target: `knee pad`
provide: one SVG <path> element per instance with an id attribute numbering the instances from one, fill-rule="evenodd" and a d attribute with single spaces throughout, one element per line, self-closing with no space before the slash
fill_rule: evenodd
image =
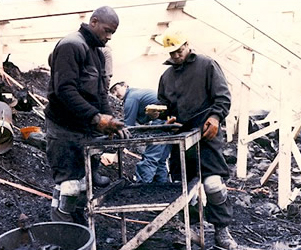
<path id="1" fill-rule="evenodd" d="M 83 178 L 79 180 L 80 184 L 80 192 L 85 192 L 86 190 L 86 177 L 83 177 Z"/>
<path id="2" fill-rule="evenodd" d="M 67 214 L 75 211 L 77 199 L 80 193 L 80 181 L 78 180 L 69 180 L 71 181 L 66 181 L 61 183 L 60 187 L 61 189 L 60 193 L 59 210 L 60 212 L 65 213 Z"/>
<path id="3" fill-rule="evenodd" d="M 203 183 L 205 192 L 207 197 L 208 202 L 214 205 L 219 205 L 225 202 L 227 198 L 227 190 L 226 186 L 219 175 L 213 175 L 206 178 L 205 179 Z"/>
<path id="4" fill-rule="evenodd" d="M 59 206 L 60 190 L 60 185 L 56 184 L 53 190 L 52 198 L 51 207 L 56 208 Z"/>

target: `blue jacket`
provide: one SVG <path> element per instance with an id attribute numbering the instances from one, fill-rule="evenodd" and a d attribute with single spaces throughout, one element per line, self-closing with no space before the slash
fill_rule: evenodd
<path id="1" fill-rule="evenodd" d="M 157 96 L 157 92 L 153 90 L 147 89 L 128 88 L 125 95 L 124 100 L 124 121 L 127 126 L 134 126 L 137 121 L 140 124 L 144 124 L 150 121 L 150 119 L 145 113 L 145 107 L 150 104 L 157 104 L 158 102 Z"/>
<path id="2" fill-rule="evenodd" d="M 94 130 L 90 123 L 95 114 L 100 113 L 107 114 L 111 114 L 111 110 L 109 106 L 107 90 L 106 92 L 103 79 L 104 73 L 104 57 L 99 48 L 105 46 L 88 28 L 88 24 L 82 24 L 79 31 L 69 35 L 59 41 L 52 54 L 52 59 L 50 63 L 51 69 L 51 77 L 48 90 L 48 98 L 49 102 L 45 110 L 46 116 L 55 123 L 68 129 L 77 132 L 90 133 Z"/>

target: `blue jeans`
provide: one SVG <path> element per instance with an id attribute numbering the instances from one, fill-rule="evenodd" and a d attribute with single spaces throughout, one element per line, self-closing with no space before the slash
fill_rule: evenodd
<path id="1" fill-rule="evenodd" d="M 143 154 L 143 159 L 137 163 L 136 168 L 136 172 L 137 182 L 147 183 L 156 182 L 169 182 L 168 174 L 168 170 L 166 165 L 166 161 L 169 156 L 171 149 L 171 145 L 167 145 L 148 145 L 145 150 Z M 162 120 L 156 120 L 151 124 L 156 125 L 164 123 Z"/>

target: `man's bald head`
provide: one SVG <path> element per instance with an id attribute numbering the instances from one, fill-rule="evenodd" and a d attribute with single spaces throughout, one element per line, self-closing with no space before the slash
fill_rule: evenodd
<path id="1" fill-rule="evenodd" d="M 104 6 L 95 10 L 92 15 L 90 19 L 90 23 L 93 18 L 96 18 L 99 22 L 108 24 L 112 24 L 116 26 L 120 25 L 119 24 L 119 20 L 118 16 L 113 8 L 112 8 L 108 6 Z"/>
<path id="2" fill-rule="evenodd" d="M 90 30 L 98 37 L 103 44 L 104 46 L 110 39 L 111 41 L 111 37 L 115 32 L 119 24 L 119 19 L 116 13 L 113 8 L 107 6 L 103 6 L 95 10 L 92 15 L 90 19 L 89 26 Z"/>

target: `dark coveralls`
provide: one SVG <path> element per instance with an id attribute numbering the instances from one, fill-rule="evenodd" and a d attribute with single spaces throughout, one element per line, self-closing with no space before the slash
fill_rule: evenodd
<path id="1" fill-rule="evenodd" d="M 188 122 L 193 127 L 198 127 L 202 129 L 205 121 L 211 116 L 218 116 L 221 122 L 228 115 L 231 103 L 231 98 L 226 79 L 218 63 L 210 58 L 191 52 L 184 63 L 180 65 L 174 64 L 172 59 L 168 59 L 164 64 L 171 65 L 163 74 L 160 79 L 158 90 L 158 98 L 161 103 L 167 105 L 169 114 L 176 117 L 178 122 L 184 124 Z M 222 144 L 223 138 L 220 128 L 217 135 L 212 141 L 205 140 L 201 140 L 200 147 L 200 153 L 202 176 L 203 181 L 207 177 L 213 175 L 219 175 L 225 179 L 229 177 L 229 170 L 222 154 Z M 231 221 L 233 212 L 231 204 L 228 198 L 225 203 L 217 206 L 209 203 L 208 201 L 205 209 L 207 221 L 218 226 L 227 226 Z M 189 182 L 197 174 L 196 170 L 197 162 L 196 149 L 194 147 L 186 152 L 187 178 Z M 172 151 L 170 162 L 171 175 L 173 180 L 180 180 L 181 176 L 180 167 L 179 151 L 178 147 L 174 147 Z"/>
<path id="2" fill-rule="evenodd" d="M 52 54 L 51 67 L 51 77 L 48 90 L 48 98 L 49 102 L 45 110 L 47 130 L 47 159 L 53 171 L 53 177 L 56 185 L 68 180 L 78 180 L 84 177 L 85 174 L 83 145 L 95 136 L 94 128 L 90 123 L 92 119 L 97 113 L 108 114 L 112 114 L 108 101 L 108 95 L 105 89 L 103 79 L 105 62 L 103 54 L 99 48 L 105 46 L 94 34 L 89 31 L 88 25 L 83 23 L 78 31 L 67 36 L 58 42 Z"/>

